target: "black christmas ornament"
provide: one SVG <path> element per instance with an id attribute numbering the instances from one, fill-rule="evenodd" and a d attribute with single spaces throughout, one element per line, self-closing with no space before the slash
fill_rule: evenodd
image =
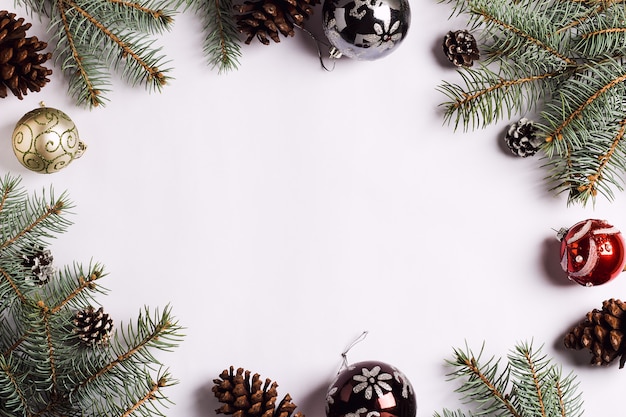
<path id="1" fill-rule="evenodd" d="M 323 26 L 324 32 L 331 45 L 331 56 L 337 58 L 343 55 L 360 60 L 374 60 L 384 57 L 393 51 L 406 36 L 410 23 L 410 9 L 408 0 L 325 0 L 323 7 Z"/>
<path id="2" fill-rule="evenodd" d="M 379 361 L 365 361 L 352 364 L 339 373 L 327 392 L 326 401 L 326 417 L 415 417 L 417 409 L 416 401 L 413 388 L 410 382 L 403 373 L 393 366 Z"/>

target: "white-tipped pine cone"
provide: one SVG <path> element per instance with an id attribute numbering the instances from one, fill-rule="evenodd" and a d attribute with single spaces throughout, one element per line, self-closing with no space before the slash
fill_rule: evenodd
<path id="1" fill-rule="evenodd" d="M 479 59 L 480 55 L 476 40 L 472 34 L 466 30 L 458 30 L 456 31 L 450 31 L 444 36 L 443 45 L 443 50 L 445 55 L 455 66 L 462 67 L 471 67 L 474 61 Z"/>
<path id="2" fill-rule="evenodd" d="M 537 128 L 534 124 L 534 122 L 526 118 L 522 118 L 518 122 L 511 124 L 504 138 L 507 146 L 514 155 L 521 157 L 526 157 L 531 156 L 537 153 L 543 141 L 536 136 Z"/>
<path id="3" fill-rule="evenodd" d="M 113 321 L 108 314 L 103 312 L 103 308 L 101 306 L 97 311 L 94 307 L 90 306 L 83 310 L 76 312 L 74 316 L 73 323 L 75 327 L 74 330 L 80 340 L 87 345 L 98 345 L 108 342 L 109 339 L 113 330 Z"/>

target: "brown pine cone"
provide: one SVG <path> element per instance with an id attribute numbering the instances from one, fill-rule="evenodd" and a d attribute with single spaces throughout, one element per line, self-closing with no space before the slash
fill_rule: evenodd
<path id="1" fill-rule="evenodd" d="M 51 57 L 51 53 L 39 53 L 47 47 L 47 43 L 40 41 L 35 37 L 26 37 L 26 31 L 31 27 L 31 23 L 24 23 L 24 18 L 15 19 L 16 15 L 5 10 L 0 10 L 0 98 L 5 98 L 8 94 L 7 89 L 20 99 L 29 91 L 38 92 L 49 81 L 48 77 L 53 71 L 41 65 Z"/>
<path id="2" fill-rule="evenodd" d="M 224 403 L 215 413 L 231 414 L 235 417 L 290 417 L 296 407 L 288 393 L 282 400 L 276 407 L 277 390 L 278 384 L 269 379 L 261 380 L 260 375 L 255 373 L 250 379 L 251 372 L 242 368 L 236 370 L 231 366 L 229 370 L 225 370 L 220 374 L 219 379 L 214 379 L 213 393 L 220 403 Z M 293 417 L 304 417 L 303 413 L 297 412 Z"/>
<path id="3" fill-rule="evenodd" d="M 237 21 L 237 26 L 241 33 L 247 34 L 246 44 L 250 44 L 254 36 L 263 44 L 268 45 L 271 39 L 276 43 L 280 42 L 279 34 L 286 36 L 294 36 L 294 25 L 300 26 L 304 20 L 310 17 L 313 13 L 313 6 L 319 4 L 321 0 L 255 0 L 251 1 L 245 1 L 243 4 L 234 6 L 235 11 L 240 14 L 235 16 Z"/>
<path id="4" fill-rule="evenodd" d="M 616 299 L 610 299 L 603 302 L 601 310 L 595 309 L 587 314 L 585 319 L 573 328 L 564 338 L 564 343 L 567 348 L 579 350 L 585 348 L 589 349 L 593 355 L 591 361 L 592 365 L 607 365 L 620 356 L 619 368 L 623 368 L 626 361 L 626 345 L 624 337 L 626 323 L 621 319 L 626 309 L 626 303 Z"/>

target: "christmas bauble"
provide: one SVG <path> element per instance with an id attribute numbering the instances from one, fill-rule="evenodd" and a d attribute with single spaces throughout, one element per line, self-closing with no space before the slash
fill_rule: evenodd
<path id="1" fill-rule="evenodd" d="M 323 7 L 323 25 L 324 33 L 332 45 L 331 56 L 338 57 L 342 55 L 361 60 L 373 60 L 381 58 L 389 54 L 398 46 L 405 37 L 410 24 L 410 9 L 408 0 L 325 0 Z"/>
<path id="2" fill-rule="evenodd" d="M 65 167 L 75 159 L 79 158 L 86 149 L 86 145 L 80 140 L 76 126 L 67 114 L 55 108 L 46 107 L 42 106 L 27 113 L 19 120 L 15 127 L 12 138 L 14 152 L 21 164 L 30 170 L 42 173 L 51 173 L 56 172 Z"/>
<path id="3" fill-rule="evenodd" d="M 402 372 L 388 364 L 376 361 L 366 361 L 353 364 L 338 374 L 328 390 L 326 400 L 326 417 L 415 417 L 417 408 L 416 401 L 411 383 Z"/>
<path id="4" fill-rule="evenodd" d="M 626 244 L 620 230 L 603 220 L 589 219 L 577 223 L 568 229 L 561 229 L 557 237 L 561 242 L 560 252 L 561 258 L 561 266 L 571 280 L 585 286 L 601 285 L 615 278 L 623 271 L 626 264 L 625 248 Z"/>

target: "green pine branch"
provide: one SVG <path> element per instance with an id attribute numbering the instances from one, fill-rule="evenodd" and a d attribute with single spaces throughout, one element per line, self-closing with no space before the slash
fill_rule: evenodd
<path id="1" fill-rule="evenodd" d="M 208 60 L 208 64 L 213 68 L 217 67 L 220 73 L 233 70 L 238 67 L 241 54 L 241 46 L 237 27 L 233 12 L 232 0 L 187 0 L 189 5 L 199 14 L 202 16 L 205 36 L 203 50 Z"/>
<path id="2" fill-rule="evenodd" d="M 15 0 L 19 3 L 48 19 L 49 31 L 52 35 L 51 41 L 55 46 L 53 52 L 54 59 L 68 79 L 68 91 L 78 104 L 93 107 L 105 104 L 111 83 L 111 72 L 117 72 L 132 85 L 143 85 L 150 91 L 158 91 L 168 82 L 170 69 L 166 58 L 155 44 L 154 35 L 170 29 L 176 8 L 181 0 L 146 0 L 143 4 L 127 0 Z"/>
<path id="3" fill-rule="evenodd" d="M 96 343 L 86 343 L 74 321 L 78 311 L 83 311 L 96 304 L 96 297 L 107 293 L 99 283 L 106 275 L 102 264 L 92 263 L 85 267 L 78 263 L 55 270 L 46 281 L 37 281 L 31 265 L 26 260 L 39 256 L 50 240 L 67 230 L 71 223 L 67 218 L 73 206 L 65 192 L 57 197 L 53 191 L 30 195 L 21 188 L 19 179 L 8 175 L 0 180 L 0 416 L 94 416 L 102 417 L 139 415 L 148 416 L 163 415 L 161 410 L 169 404 L 163 390 L 176 383 L 156 353 L 174 350 L 181 339 L 181 327 L 172 315 L 170 306 L 152 311 L 145 306 L 134 323 L 116 325 L 112 336 L 99 339 Z"/>
<path id="4" fill-rule="evenodd" d="M 111 90 L 112 73 L 117 73 L 132 86 L 143 86 L 149 91 L 160 91 L 170 80 L 170 62 L 156 43 L 158 35 L 172 28 L 175 13 L 183 6 L 194 9 L 203 19 L 205 36 L 203 50 L 210 66 L 218 68 L 219 72 L 229 71 L 237 68 L 241 54 L 239 35 L 232 8 L 232 0 L 145 0 L 141 1 L 123 0 L 15 0 L 16 3 L 28 8 L 48 21 L 54 60 L 68 79 L 68 93 L 80 106 L 95 107 L 104 105 Z"/>
<path id="5" fill-rule="evenodd" d="M 485 61 L 472 68 L 459 68 L 460 82 L 444 82 L 438 88 L 448 98 L 444 103 L 444 120 L 455 128 L 472 129 L 483 128 L 515 116 L 537 118 L 538 135 L 544 140 L 542 148 L 548 173 L 547 182 L 555 193 L 568 193 L 568 204 L 594 202 L 598 194 L 610 200 L 614 198 L 614 190 L 622 191 L 626 164 L 626 153 L 622 128 L 626 115 L 624 97 L 626 81 L 626 12 L 623 1 L 573 0 L 450 0 L 454 14 L 467 14 L 469 26 L 478 33 L 477 38 Z"/>
<path id="6" fill-rule="evenodd" d="M 455 349 L 453 359 L 446 362 L 454 369 L 449 375 L 450 380 L 459 380 L 461 384 L 455 391 L 459 393 L 463 402 L 475 408 L 471 411 L 444 409 L 441 414 L 435 413 L 435 417 L 494 416 L 522 417 L 526 416 L 549 417 L 579 417 L 583 415 L 581 395 L 577 391 L 578 385 L 574 374 L 563 375 L 560 367 L 552 363 L 548 357 L 541 353 L 541 349 L 535 350 L 530 343 L 519 343 L 507 356 L 508 362 L 503 365 L 501 360 L 494 357 L 482 359 L 484 345 L 476 356 L 469 348 Z"/>

